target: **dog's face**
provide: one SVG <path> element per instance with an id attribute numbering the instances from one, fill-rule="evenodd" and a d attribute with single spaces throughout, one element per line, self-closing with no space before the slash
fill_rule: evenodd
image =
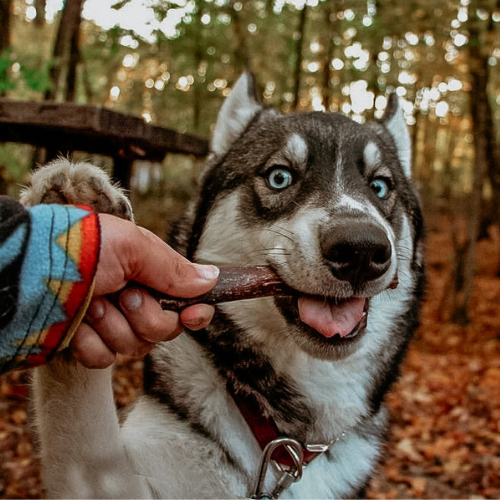
<path id="1" fill-rule="evenodd" d="M 196 259 L 222 265 L 270 265 L 297 294 L 293 297 L 274 299 L 253 308 L 251 314 L 240 318 L 247 326 L 268 324 L 290 337 L 308 353 L 321 358 L 338 358 L 352 354 L 362 343 L 371 311 L 372 298 L 384 294 L 416 258 L 414 242 L 419 233 L 420 215 L 418 201 L 409 182 L 410 140 L 396 97 L 392 97 L 383 122 L 360 125 L 343 116 L 324 113 L 314 113 L 283 115 L 262 107 L 253 96 L 253 81 L 250 75 L 243 75 L 221 110 L 213 140 L 213 155 L 204 173 L 202 198 L 194 228 L 192 244 Z M 239 315 L 233 305 L 234 317 Z"/>

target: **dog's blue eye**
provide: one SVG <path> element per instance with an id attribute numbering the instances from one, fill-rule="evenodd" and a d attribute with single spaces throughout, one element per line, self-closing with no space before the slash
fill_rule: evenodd
<path id="1" fill-rule="evenodd" d="M 387 199 L 390 193 L 390 188 L 389 184 L 386 180 L 379 178 L 371 182 L 370 186 L 378 198 L 383 199 Z"/>
<path id="2" fill-rule="evenodd" d="M 277 190 L 282 190 L 288 188 L 292 184 L 293 178 L 291 173 L 285 168 L 273 168 L 268 174 L 268 183 L 271 188 Z"/>

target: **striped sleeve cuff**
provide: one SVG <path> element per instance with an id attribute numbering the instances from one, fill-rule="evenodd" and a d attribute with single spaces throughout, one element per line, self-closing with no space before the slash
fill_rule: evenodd
<path id="1" fill-rule="evenodd" d="M 15 314 L 10 322 L 0 332 L 0 373 L 18 367 L 29 367 L 42 364 L 49 360 L 59 348 L 69 343 L 68 332 L 74 332 L 75 318 L 82 319 L 90 295 L 99 255 L 100 235 L 99 220 L 97 215 L 87 206 L 38 205 L 29 209 L 29 237 L 24 254 L 19 276 Z"/>

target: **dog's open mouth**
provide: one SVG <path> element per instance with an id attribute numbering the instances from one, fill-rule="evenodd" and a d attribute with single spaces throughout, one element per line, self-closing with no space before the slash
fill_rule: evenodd
<path id="1" fill-rule="evenodd" d="M 368 299 L 357 297 L 353 297 L 345 299 L 327 300 L 318 297 L 302 296 L 298 300 L 298 310 L 301 321 L 328 339 L 335 337 L 342 339 L 350 339 L 354 338 L 366 327 L 367 319 Z"/>

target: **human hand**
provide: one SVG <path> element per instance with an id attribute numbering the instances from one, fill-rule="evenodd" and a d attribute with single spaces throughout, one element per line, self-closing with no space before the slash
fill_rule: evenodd
<path id="1" fill-rule="evenodd" d="M 87 368 L 104 368 L 114 363 L 117 353 L 134 356 L 144 356 L 153 348 L 156 342 L 173 339 L 186 327 L 192 330 L 204 328 L 212 319 L 214 307 L 203 304 L 190 306 L 179 313 L 163 310 L 159 304 L 145 289 L 136 287 L 128 288 L 119 294 L 120 309 L 116 307 L 104 296 L 122 290 L 128 282 L 133 281 L 172 296 L 186 298 L 195 297 L 209 291 L 217 281 L 218 271 L 216 267 L 193 264 L 179 254 L 152 233 L 128 221 L 106 214 L 99 214 L 101 229 L 101 251 L 95 279 L 95 287 L 92 300 L 84 320 L 78 328 L 70 344 L 72 355 Z"/>

